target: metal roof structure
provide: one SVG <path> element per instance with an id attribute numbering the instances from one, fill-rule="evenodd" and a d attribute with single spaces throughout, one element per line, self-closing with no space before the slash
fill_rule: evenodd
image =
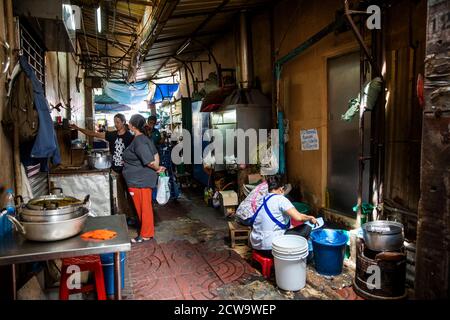
<path id="1" fill-rule="evenodd" d="M 89 75 L 102 77 L 113 80 L 125 80 L 130 82 L 142 80 L 152 80 L 172 76 L 186 61 L 190 61 L 203 52 L 208 50 L 214 42 L 232 28 L 237 14 L 242 10 L 249 10 L 272 4 L 274 0 L 155 0 L 151 1 L 139 0 L 113 0 L 109 1 L 89 0 L 72 0 L 72 4 L 82 6 L 82 28 L 77 35 L 81 50 L 80 55 L 82 63 Z M 97 31 L 96 11 L 100 4 L 102 15 L 102 32 Z"/>

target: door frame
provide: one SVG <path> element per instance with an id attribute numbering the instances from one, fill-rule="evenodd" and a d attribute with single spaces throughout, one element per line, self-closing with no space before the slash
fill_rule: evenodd
<path id="1" fill-rule="evenodd" d="M 359 44 L 355 42 L 351 42 L 329 50 L 322 55 L 322 71 L 323 79 L 326 79 L 326 84 L 322 88 L 322 94 L 326 102 L 326 107 L 322 116 L 325 120 L 324 133 L 322 139 L 323 143 L 322 154 L 322 182 L 321 180 L 322 188 L 322 208 L 333 213 L 349 219 L 356 222 L 356 218 L 354 218 L 339 212 L 331 210 L 328 206 L 326 192 L 328 185 L 328 155 L 329 143 L 328 139 L 330 119 L 329 118 L 330 107 L 328 101 L 329 96 L 328 93 L 328 74 L 329 60 L 335 58 L 356 52 L 360 50 Z M 367 41 L 368 45 L 369 41 Z"/>

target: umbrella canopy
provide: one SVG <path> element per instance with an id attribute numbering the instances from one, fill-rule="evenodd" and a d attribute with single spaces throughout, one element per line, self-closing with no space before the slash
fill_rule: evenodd
<path id="1" fill-rule="evenodd" d="M 123 104 L 97 104 L 96 102 L 95 107 L 95 112 L 108 113 L 113 113 L 126 111 L 130 111 L 131 109 L 132 108 L 127 105 Z"/>
<path id="2" fill-rule="evenodd" d="M 178 90 L 179 86 L 179 84 L 156 84 L 156 87 L 154 95 L 152 99 L 152 102 L 156 103 L 161 102 L 165 99 L 171 99 L 176 91 Z"/>
<path id="3" fill-rule="evenodd" d="M 115 100 L 106 94 L 101 94 L 103 95 L 97 95 L 94 97 L 94 101 L 96 105 L 98 104 L 102 104 L 109 105 L 118 104 L 118 101 Z"/>

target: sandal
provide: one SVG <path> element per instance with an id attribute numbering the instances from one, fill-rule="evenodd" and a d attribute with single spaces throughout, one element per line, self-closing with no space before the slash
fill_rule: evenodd
<path id="1" fill-rule="evenodd" d="M 144 238 L 140 236 L 136 236 L 138 237 L 131 239 L 131 243 L 140 243 L 148 241 L 149 241 L 153 238 Z"/>

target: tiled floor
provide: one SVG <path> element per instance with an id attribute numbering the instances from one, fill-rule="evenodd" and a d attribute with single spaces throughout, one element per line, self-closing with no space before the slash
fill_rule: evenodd
<path id="1" fill-rule="evenodd" d="M 176 241 L 159 244 L 154 241 L 133 245 L 129 258 L 129 269 L 132 289 L 135 299 L 203 299 L 218 299 L 217 288 L 235 281 L 240 282 L 252 276 L 258 277 L 259 275 L 246 261 L 233 251 L 225 250 L 213 252 L 209 251 L 202 251 L 202 247 L 185 241 Z"/>
<path id="2" fill-rule="evenodd" d="M 325 280 L 315 285 L 308 284 L 301 292 L 289 293 L 280 291 L 276 286 L 274 274 L 270 280 L 265 280 L 259 271 L 250 264 L 249 247 L 238 247 L 231 249 L 228 242 L 229 233 L 227 219 L 217 210 L 206 206 L 199 195 L 187 194 L 177 201 L 171 201 L 164 206 L 154 205 L 155 227 L 155 239 L 147 242 L 132 245 L 132 249 L 127 256 L 126 283 L 123 293 L 124 299 L 155 300 L 172 300 L 176 299 L 191 300 L 240 299 L 326 299 L 347 298 L 344 291 L 337 294 L 333 290 L 323 290 L 323 284 L 341 282 L 339 279 L 332 281 Z M 130 227 L 130 237 L 136 236 L 136 230 Z"/>

